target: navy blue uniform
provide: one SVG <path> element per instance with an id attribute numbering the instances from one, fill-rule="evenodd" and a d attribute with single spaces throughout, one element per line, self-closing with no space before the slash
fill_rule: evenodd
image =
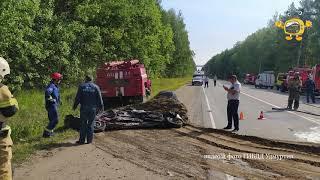
<path id="1" fill-rule="evenodd" d="M 49 122 L 44 132 L 43 136 L 46 137 L 51 136 L 53 132 L 53 130 L 56 126 L 58 122 L 58 107 L 60 104 L 61 103 L 60 98 L 60 91 L 57 85 L 54 84 L 52 80 L 49 85 L 46 87 L 45 94 L 45 106 L 48 113 L 48 116 Z"/>
<path id="2" fill-rule="evenodd" d="M 79 104 L 81 105 L 80 112 L 80 137 L 79 141 L 80 143 L 84 143 L 86 138 L 87 139 L 87 143 L 91 143 L 93 139 L 94 123 L 95 117 L 98 109 L 99 110 L 103 110 L 104 105 L 99 87 L 95 84 L 91 82 L 87 82 L 82 84 L 81 84 L 78 89 L 73 108 L 76 109 L 76 108 Z"/>
<path id="3" fill-rule="evenodd" d="M 314 93 L 315 89 L 315 84 L 313 80 L 309 78 L 306 82 L 306 91 L 307 103 L 309 103 L 309 98 L 311 95 L 312 102 L 315 103 L 315 97 Z"/>

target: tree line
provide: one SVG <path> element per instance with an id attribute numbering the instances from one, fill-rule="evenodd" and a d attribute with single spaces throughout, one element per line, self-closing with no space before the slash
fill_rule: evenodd
<path id="1" fill-rule="evenodd" d="M 177 77 L 189 75 L 193 72 L 195 65 L 193 59 L 193 52 L 190 48 L 188 36 L 182 15 L 172 10 L 167 11 L 162 8 L 160 0 L 41 0 L 5 0 L 0 2 L 0 55 L 9 61 L 11 68 L 11 74 L 8 79 L 9 83 L 17 89 L 26 88 L 42 87 L 50 80 L 49 73 L 56 71 L 61 72 L 64 76 L 64 82 L 71 83 L 78 82 L 85 73 L 94 74 L 96 67 L 107 61 L 130 59 L 139 59 L 144 63 L 150 76 L 155 77 Z"/>
<path id="2" fill-rule="evenodd" d="M 286 72 L 291 68 L 299 66 L 300 67 L 310 67 L 320 63 L 320 0 L 302 0 L 298 6 L 294 4 L 289 5 L 286 13 L 280 14 L 276 14 L 268 23 L 267 27 L 263 28 L 248 36 L 244 41 L 236 43 L 231 49 L 227 49 L 211 58 L 206 64 L 204 68 L 208 74 L 216 74 L 221 78 L 225 78 L 232 73 L 242 77 L 247 73 L 258 73 L 263 71 L 272 70 L 276 72 Z M 304 34 L 301 43 L 295 40 L 289 41 L 285 40 L 285 36 L 284 31 L 274 26 L 277 20 L 285 21 L 292 17 L 294 17 L 299 10 L 303 10 L 303 14 L 299 17 L 304 20 L 311 20 L 313 24 L 312 28 L 308 29 Z"/>

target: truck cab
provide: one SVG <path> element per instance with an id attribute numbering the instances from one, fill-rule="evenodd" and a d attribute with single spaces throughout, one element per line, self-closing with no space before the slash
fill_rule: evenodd
<path id="1" fill-rule="evenodd" d="M 282 87 L 287 77 L 287 73 L 278 73 L 276 80 L 276 86 L 277 90 L 283 89 L 282 88 Z"/>

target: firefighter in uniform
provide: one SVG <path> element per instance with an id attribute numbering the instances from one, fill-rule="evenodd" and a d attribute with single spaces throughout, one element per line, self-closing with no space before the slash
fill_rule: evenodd
<path id="1" fill-rule="evenodd" d="M 61 103 L 60 96 L 60 91 L 58 85 L 60 84 L 62 77 L 62 76 L 60 73 L 56 72 L 52 74 L 51 75 L 51 79 L 52 79 L 50 83 L 47 87 L 45 91 L 45 106 L 48 113 L 48 116 L 49 122 L 43 133 L 43 137 L 46 138 L 48 138 L 54 135 L 53 131 L 56 126 L 58 123 L 58 107 Z"/>
<path id="2" fill-rule="evenodd" d="M 18 105 L 17 101 L 12 95 L 7 86 L 4 85 L 0 83 L 0 180 L 12 180 L 12 171 L 11 164 L 12 152 L 11 150 L 13 143 L 10 136 L 11 130 L 9 126 L 5 124 L 8 118 L 12 116 L 16 113 L 18 109 Z M 10 74 L 10 69 L 9 65 L 5 59 L 1 57 L 0 58 L 0 82 L 3 80 L 5 75 Z"/>
<path id="3" fill-rule="evenodd" d="M 302 82 L 300 78 L 299 73 L 295 73 L 294 78 L 290 80 L 289 79 L 288 88 L 289 93 L 288 104 L 288 109 L 292 109 L 293 101 L 294 103 L 294 110 L 297 110 L 299 107 L 300 94 L 302 86 Z"/>

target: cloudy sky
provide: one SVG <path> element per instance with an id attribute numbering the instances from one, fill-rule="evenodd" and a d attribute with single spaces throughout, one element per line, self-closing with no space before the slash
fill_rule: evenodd
<path id="1" fill-rule="evenodd" d="M 191 48 L 196 52 L 195 60 L 198 65 L 205 64 L 211 57 L 227 48 L 232 48 L 237 41 L 241 41 L 257 30 L 266 26 L 268 22 L 276 12 L 283 13 L 293 1 L 297 5 L 299 4 L 299 0 L 162 0 L 162 4 L 165 9 L 170 9 L 172 8 L 178 11 L 181 10 L 189 33 L 189 37 L 191 44 Z"/>

